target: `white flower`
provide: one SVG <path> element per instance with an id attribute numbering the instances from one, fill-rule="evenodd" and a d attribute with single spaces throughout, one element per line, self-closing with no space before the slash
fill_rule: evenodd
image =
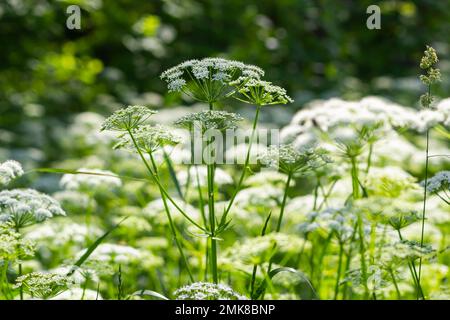
<path id="1" fill-rule="evenodd" d="M 223 284 L 218 284 L 203 282 L 197 282 L 180 288 L 175 291 L 174 294 L 176 300 L 247 300 L 248 298 L 241 295 L 228 286 Z"/>
<path id="2" fill-rule="evenodd" d="M 64 174 L 60 181 L 60 186 L 67 190 L 88 190 L 94 191 L 101 188 L 117 188 L 122 186 L 121 179 L 115 176 L 113 172 L 105 170 L 84 168 L 81 168 L 76 171 L 81 172 L 86 172 L 86 174 Z M 87 174 L 92 173 L 94 174 Z"/>
<path id="3" fill-rule="evenodd" d="M 140 125 L 146 122 L 156 111 L 150 109 L 144 106 L 129 106 L 115 112 L 109 117 L 104 121 L 101 127 L 101 131 L 107 130 L 114 131 L 126 131 L 131 130 L 136 128 Z"/>
<path id="4" fill-rule="evenodd" d="M 241 144 L 234 145 L 227 149 L 225 153 L 226 164 L 234 163 L 239 164 L 244 164 L 245 162 L 249 146 L 247 143 L 239 143 Z M 252 146 L 250 152 L 249 164 L 253 164 L 257 163 L 257 155 L 263 152 L 266 151 L 267 147 L 261 144 L 252 143 Z"/>
<path id="5" fill-rule="evenodd" d="M 264 75 L 264 71 L 256 66 L 248 65 L 241 62 L 228 60 L 220 58 L 206 58 L 201 60 L 191 60 L 184 62 L 165 71 L 161 75 L 161 79 L 167 83 L 169 92 L 183 92 L 197 100 L 208 102 L 213 102 L 223 98 L 232 90 L 228 85 L 230 81 L 240 78 L 249 79 L 258 79 Z"/>
<path id="6" fill-rule="evenodd" d="M 24 172 L 20 163 L 14 160 L 8 160 L 0 164 L 0 185 L 5 185 L 9 184 L 12 180 L 17 178 L 21 176 Z"/>
<path id="7" fill-rule="evenodd" d="M 191 166 L 189 169 L 189 174 L 186 170 L 180 171 L 177 175 L 178 180 L 181 186 L 186 186 L 189 182 L 189 185 L 199 186 L 203 187 L 207 186 L 207 170 L 206 166 Z M 214 184 L 219 186 L 233 184 L 233 180 L 231 176 L 225 171 L 216 167 L 214 177 Z"/>
<path id="8" fill-rule="evenodd" d="M 107 262 L 111 264 L 127 264 L 131 263 L 136 262 L 142 259 L 143 255 L 139 250 L 129 246 L 123 245 L 113 244 L 107 243 L 103 243 L 98 246 L 90 256 L 88 259 L 92 261 Z M 85 253 L 87 249 L 83 250 L 76 256 L 81 257 Z"/>
<path id="9" fill-rule="evenodd" d="M 237 195 L 235 199 L 235 205 L 242 208 L 262 207 L 267 208 L 272 208 L 277 206 L 281 201 L 283 193 L 283 189 L 271 186 L 259 186 L 257 187 L 252 187 L 241 190 Z"/>
<path id="10" fill-rule="evenodd" d="M 61 215 L 65 216 L 65 213 L 56 200 L 49 196 L 32 189 L 15 189 L 11 190 L 5 190 L 0 192 L 0 221 L 12 221 L 16 227 L 21 228 L 36 223 L 41 222 L 57 215 Z"/>
<path id="11" fill-rule="evenodd" d="M 51 300 L 103 300 L 102 296 L 97 292 L 93 290 L 90 289 L 72 288 L 59 294 L 50 299 Z"/>
<path id="12" fill-rule="evenodd" d="M 415 180 L 411 175 L 398 167 L 386 166 L 382 168 L 372 167 L 365 179 L 364 185 L 369 195 L 388 197 L 396 198 L 406 191 L 413 189 L 416 187 Z"/>
<path id="13" fill-rule="evenodd" d="M 142 212 L 144 216 L 150 220 L 152 225 L 164 225 L 168 224 L 168 220 L 165 209 L 163 199 L 159 198 L 148 203 Z M 187 203 L 175 197 L 174 202 L 190 217 L 194 220 L 198 220 L 200 216 L 199 211 Z M 167 200 L 167 204 L 169 211 L 171 215 L 174 220 L 180 223 L 186 220 L 185 218 L 171 202 Z"/>
<path id="14" fill-rule="evenodd" d="M 436 192 L 440 191 L 444 189 L 449 191 L 450 185 L 450 171 L 441 171 L 431 178 L 427 180 L 427 190 L 430 192 Z M 424 185 L 424 181 L 423 180 L 422 185 Z"/>
<path id="15" fill-rule="evenodd" d="M 24 292 L 29 293 L 33 297 L 37 297 L 43 299 L 48 299 L 66 290 L 73 282 L 71 278 L 66 276 L 53 273 L 45 272 L 32 272 L 17 278 L 14 288 L 22 288 Z"/>
<path id="16" fill-rule="evenodd" d="M 102 234 L 102 230 L 94 226 L 87 228 L 87 226 L 73 222 L 69 222 L 65 220 L 56 219 L 56 220 L 35 227 L 26 234 L 26 238 L 36 242 L 40 245 L 56 249 L 68 244 L 83 246 L 85 245 L 87 236 L 97 237 Z"/>
<path id="17" fill-rule="evenodd" d="M 258 187 L 256 186 L 267 185 L 273 185 L 284 186 L 287 180 L 287 175 L 279 172 L 278 171 L 268 170 L 264 170 L 262 171 L 257 173 L 247 178 L 245 182 L 248 185 Z M 295 182 L 292 182 L 291 186 L 293 186 Z"/>

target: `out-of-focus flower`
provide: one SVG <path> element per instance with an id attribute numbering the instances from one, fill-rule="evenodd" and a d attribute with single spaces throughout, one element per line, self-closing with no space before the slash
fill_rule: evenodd
<path id="1" fill-rule="evenodd" d="M 174 294 L 176 300 L 247 300 L 248 298 L 236 292 L 228 286 L 223 284 L 218 284 L 203 282 L 197 282 L 180 288 L 175 291 Z"/>
<path id="2" fill-rule="evenodd" d="M 295 149 L 292 145 L 281 145 L 279 146 L 270 146 L 265 153 L 259 156 L 259 161 L 264 165 L 273 168 L 280 169 L 280 171 L 289 174 L 301 174 L 319 167 L 320 167 L 332 161 L 326 154 L 325 149 L 315 148 L 306 148 L 299 150 Z"/>
<path id="3" fill-rule="evenodd" d="M 20 163 L 14 160 L 8 160 L 0 164 L 0 185 L 6 185 L 10 183 L 13 180 L 21 176 L 24 172 Z"/>
<path id="4" fill-rule="evenodd" d="M 19 233 L 14 231 L 14 227 L 12 223 L 8 223 L 0 222 L 0 259 L 4 261 L 10 261 L 20 260 L 24 258 L 33 256 L 35 247 L 34 242 L 23 238 Z"/>
<path id="5" fill-rule="evenodd" d="M 207 170 L 206 166 L 192 166 L 189 168 L 189 172 L 185 171 L 180 171 L 177 175 L 180 185 L 185 186 L 190 185 L 203 187 L 207 186 Z M 233 184 L 233 180 L 229 173 L 217 167 L 214 172 L 214 184 L 220 186 Z"/>
<path id="6" fill-rule="evenodd" d="M 116 176 L 113 172 L 106 170 L 83 168 L 81 168 L 76 171 L 81 172 L 85 172 L 78 174 L 64 174 L 60 181 L 60 186 L 67 190 L 95 191 L 96 189 L 109 188 L 117 188 L 122 186 L 122 182 L 120 178 Z"/>

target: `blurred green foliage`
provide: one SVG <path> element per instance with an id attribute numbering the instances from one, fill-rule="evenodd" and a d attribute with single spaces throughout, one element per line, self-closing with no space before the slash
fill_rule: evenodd
<path id="1" fill-rule="evenodd" d="M 164 97 L 165 88 L 158 75 L 166 68 L 187 59 L 208 56 L 223 56 L 264 67 L 268 79 L 286 87 L 297 102 L 292 108 L 298 109 L 304 102 L 317 97 L 343 96 L 349 98 L 359 97 L 367 94 L 380 94 L 393 98 L 399 102 L 415 105 L 422 89 L 417 78 L 419 71 L 417 64 L 426 44 L 434 45 L 442 58 L 443 84 L 440 89 L 442 96 L 449 88 L 449 63 L 450 0 L 401 1 L 397 0 L 374 1 L 286 0 L 163 0 L 141 1 L 119 0 L 114 1 L 96 0 L 59 1 L 43 0 L 5 0 L 0 3 L 0 144 L 6 148 L 35 147 L 42 151 L 46 160 L 59 159 L 59 155 L 51 134 L 54 128 L 66 124 L 74 113 L 90 110 L 106 114 L 123 104 L 139 103 L 159 107 L 181 103 L 180 97 L 171 95 Z M 66 29 L 67 7 L 73 3 L 82 7 L 81 30 Z M 367 7 L 374 3 L 381 7 L 381 30 L 366 29 Z"/>

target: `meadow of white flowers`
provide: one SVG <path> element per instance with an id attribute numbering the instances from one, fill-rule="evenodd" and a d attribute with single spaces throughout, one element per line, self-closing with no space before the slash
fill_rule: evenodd
<path id="1" fill-rule="evenodd" d="M 287 125 L 280 129 L 279 141 L 262 145 L 257 140 L 258 132 L 267 126 L 259 117 L 270 108 L 282 108 L 293 101 L 284 89 L 265 80 L 264 71 L 257 66 L 216 58 L 187 61 L 164 72 L 161 76 L 170 92 L 181 92 L 199 103 L 199 113 L 187 107 L 160 113 L 145 106 L 128 106 L 107 117 L 91 112 L 79 114 L 61 138 L 70 150 L 83 150 L 84 155 L 61 164 L 61 168 L 24 168 L 15 160 L 0 162 L 0 299 L 391 299 L 449 299 L 450 227 L 450 98 L 434 101 L 432 88 L 440 79 L 436 51 L 428 46 L 420 64 L 425 93 L 420 99 L 422 106 L 419 110 L 378 97 L 366 97 L 358 101 L 347 101 L 337 98 L 310 102 L 298 111 Z M 15 186 L 28 174 L 58 175 L 60 189 L 52 194 Z M 216 145 L 217 139 L 240 128 L 248 129 L 249 141 L 227 148 Z M 251 119 L 220 109 L 228 99 L 236 99 L 254 113 Z M 222 164 L 217 157 L 218 148 L 225 148 L 223 156 L 241 159 L 236 164 Z M 197 150 L 209 156 L 193 162 Z M 196 139 L 200 139 L 199 147 L 191 148 Z"/>

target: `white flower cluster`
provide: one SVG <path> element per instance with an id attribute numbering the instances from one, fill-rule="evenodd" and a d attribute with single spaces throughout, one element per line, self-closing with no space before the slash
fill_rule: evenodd
<path id="1" fill-rule="evenodd" d="M 57 201 L 48 195 L 44 194 L 32 189 L 14 189 L 12 190 L 5 190 L 0 192 L 0 221 L 12 221 L 17 228 L 23 227 L 46 220 L 59 215 L 65 216 L 65 212 Z"/>
<path id="2" fill-rule="evenodd" d="M 66 290 L 73 283 L 71 278 L 63 275 L 53 273 L 41 272 L 32 272 L 17 278 L 14 288 L 22 288 L 24 292 L 29 293 L 33 297 L 44 299 L 50 298 Z"/>
<path id="3" fill-rule="evenodd" d="M 85 211 L 90 205 L 94 206 L 96 202 L 92 199 L 90 199 L 88 195 L 79 191 L 75 190 L 62 190 L 52 194 L 53 198 L 57 200 L 66 211 L 76 213 Z"/>
<path id="4" fill-rule="evenodd" d="M 384 264 L 395 263 L 397 264 L 416 259 L 420 258 L 429 257 L 434 251 L 431 246 L 427 245 L 421 246 L 419 242 L 403 240 L 390 243 L 384 246 L 379 261 Z"/>
<path id="5" fill-rule="evenodd" d="M 126 131 L 131 130 L 136 128 L 147 121 L 149 117 L 156 113 L 156 111 L 152 110 L 147 107 L 143 106 L 129 106 L 115 112 L 109 117 L 104 121 L 101 127 L 101 131 L 107 130 L 116 131 Z"/>
<path id="6" fill-rule="evenodd" d="M 321 229 L 330 232 L 334 232 L 340 241 L 343 242 L 350 240 L 355 232 L 355 226 L 358 216 L 347 207 L 342 207 L 340 208 L 328 208 L 320 212 L 312 212 L 307 215 L 308 221 L 299 225 L 299 229 L 302 233 L 306 233 Z"/>
<path id="7" fill-rule="evenodd" d="M 127 264 L 132 263 L 138 261 L 142 258 L 142 254 L 139 250 L 129 246 L 107 243 L 101 243 L 89 257 L 88 260 L 93 261 L 114 263 Z M 80 257 L 85 253 L 87 249 L 81 251 L 78 255 Z"/>
<path id="8" fill-rule="evenodd" d="M 167 146 L 173 146 L 179 144 L 182 140 L 181 136 L 174 134 L 172 128 L 166 126 L 160 125 L 150 126 L 152 125 L 143 125 L 138 127 L 134 130 L 132 132 L 133 137 L 136 144 L 143 152 L 152 153 L 161 148 Z M 123 133 L 118 137 L 119 141 L 115 144 L 114 149 L 125 148 L 136 152 L 136 147 L 129 133 Z"/>
<path id="9" fill-rule="evenodd" d="M 238 100 L 249 103 L 255 104 L 261 106 L 267 105 L 282 104 L 292 103 L 293 101 L 284 88 L 274 85 L 270 82 L 257 79 L 243 79 L 241 78 L 237 80 L 230 83 L 230 85 L 236 86 L 240 96 Z"/>
<path id="10" fill-rule="evenodd" d="M 245 184 L 251 186 L 255 186 L 255 187 L 263 185 L 267 185 L 284 186 L 287 180 L 287 175 L 279 172 L 280 171 L 268 170 L 263 170 L 251 176 L 246 179 Z M 295 185 L 293 181 L 291 185 Z"/>
<path id="11" fill-rule="evenodd" d="M 428 178 L 426 189 L 430 192 L 437 192 L 443 190 L 449 190 L 450 188 L 450 171 L 441 171 L 436 174 L 436 175 L 429 179 Z M 424 181 L 423 180 L 422 185 L 424 185 Z"/>
<path id="12" fill-rule="evenodd" d="M 209 129 L 213 129 L 221 131 L 224 131 L 228 129 L 235 129 L 237 126 L 237 122 L 244 120 L 240 115 L 224 111 L 209 110 L 205 110 L 197 113 L 192 113 L 182 117 L 175 122 L 176 125 L 192 130 L 194 128 L 199 128 L 205 131 Z"/>
<path id="13" fill-rule="evenodd" d="M 120 178 L 116 177 L 114 173 L 110 171 L 105 170 L 84 168 L 81 168 L 76 171 L 81 172 L 85 172 L 85 174 L 66 174 L 61 178 L 60 183 L 61 187 L 67 190 L 73 190 L 94 191 L 98 189 L 107 188 L 117 188 L 122 186 L 122 182 Z"/>
<path id="14" fill-rule="evenodd" d="M 271 233 L 266 235 L 252 238 L 248 238 L 241 242 L 237 242 L 225 250 L 221 259 L 221 264 L 228 265 L 234 268 L 243 268 L 257 264 L 268 262 L 275 253 L 298 253 L 300 248 L 301 248 L 305 245 L 306 249 L 310 248 L 310 244 L 300 237 L 283 233 Z M 273 249 L 276 244 L 276 250 Z"/>
<path id="15" fill-rule="evenodd" d="M 186 61 L 165 71 L 161 75 L 161 79 L 165 81 L 168 85 L 169 92 L 174 91 L 182 91 L 187 84 L 189 82 L 193 81 L 197 83 L 207 81 L 215 81 L 224 84 L 240 76 L 248 78 L 253 78 L 258 79 L 264 75 L 264 71 L 259 67 L 251 65 L 247 65 L 238 61 L 232 61 L 220 58 L 205 58 L 201 60 L 194 59 Z"/>
<path id="16" fill-rule="evenodd" d="M 186 171 L 180 171 L 177 175 L 178 180 L 181 185 L 187 187 L 188 183 L 195 186 L 206 187 L 207 185 L 207 170 L 206 166 L 191 166 L 189 169 L 189 173 Z M 216 168 L 214 176 L 214 184 L 218 186 L 224 185 L 228 185 L 233 184 L 233 180 L 231 176 L 227 172 L 220 168 Z"/>
<path id="17" fill-rule="evenodd" d="M 103 232 L 99 228 L 92 226 L 88 227 L 84 225 L 73 222 L 69 222 L 57 219 L 48 223 L 37 226 L 31 230 L 26 235 L 26 239 L 29 239 L 47 247 L 54 248 L 59 248 L 67 244 L 76 244 L 82 246 L 86 243 L 87 236 L 96 237 L 100 236 Z"/>
<path id="18" fill-rule="evenodd" d="M 264 209 L 276 207 L 281 201 L 283 194 L 282 188 L 278 188 L 273 186 L 257 186 L 243 189 L 238 193 L 235 199 L 235 206 L 242 208 L 264 208 Z"/>
<path id="19" fill-rule="evenodd" d="M 59 135 L 57 138 L 68 148 L 73 148 L 74 146 L 78 146 L 83 149 L 87 146 L 94 147 L 98 147 L 98 145 L 107 145 L 113 140 L 113 133 L 99 132 L 98 129 L 105 120 L 105 117 L 95 112 L 82 112 L 75 116 L 71 125 L 60 129 L 65 131 L 63 132 L 57 130 L 55 134 Z"/>
<path id="20" fill-rule="evenodd" d="M 331 162 L 331 160 L 326 154 L 325 149 L 315 148 L 302 148 L 298 150 L 289 144 L 290 145 L 270 146 L 264 153 L 259 156 L 259 160 L 262 165 L 276 169 L 280 169 L 282 172 L 290 174 L 295 173 L 300 173 L 315 169 L 320 167 L 327 163 Z"/>
<path id="21" fill-rule="evenodd" d="M 34 243 L 31 241 L 23 239 L 19 233 L 14 231 L 14 226 L 10 223 L 0 223 L 0 260 L 7 261 L 11 262 L 17 259 L 24 259 L 22 258 L 33 256 L 34 252 Z"/>
<path id="22" fill-rule="evenodd" d="M 71 288 L 51 298 L 50 300 L 103 300 L 102 296 L 96 291 L 89 289 L 75 288 Z"/>
<path id="23" fill-rule="evenodd" d="M 17 178 L 21 176 L 24 172 L 20 163 L 14 160 L 8 160 L 0 164 L 0 185 L 5 185 L 9 184 L 12 180 Z"/>
<path id="24" fill-rule="evenodd" d="M 364 185 L 369 195 L 396 198 L 405 191 L 413 189 L 416 187 L 415 180 L 410 174 L 398 167 L 386 166 L 382 168 L 376 167 L 372 168 L 366 177 Z"/>
<path id="25" fill-rule="evenodd" d="M 175 291 L 174 294 L 176 300 L 247 300 L 248 298 L 236 292 L 228 286 L 223 284 L 218 284 L 203 282 L 197 282 L 180 288 Z"/>
<path id="26" fill-rule="evenodd" d="M 450 122 L 450 99 L 442 100 L 436 107 L 436 109 L 427 109 L 419 111 L 399 105 L 377 97 L 367 97 L 357 101 L 347 101 L 337 98 L 314 102 L 297 112 L 290 124 L 283 129 L 281 134 L 284 143 L 293 143 L 296 145 L 306 145 L 317 139 L 317 135 L 312 133 L 315 129 L 324 132 L 334 133 L 335 128 L 347 128 L 347 130 L 356 128 L 381 126 L 383 130 L 389 130 L 393 128 L 406 128 L 420 132 L 424 132 L 428 128 L 441 124 L 448 126 Z"/>
<path id="27" fill-rule="evenodd" d="M 163 200 L 160 198 L 149 202 L 143 210 L 143 215 L 151 221 L 151 225 L 166 225 L 168 222 L 165 209 Z M 175 203 L 190 217 L 194 220 L 198 220 L 200 216 L 198 210 L 189 204 L 179 199 L 174 198 Z M 171 215 L 174 220 L 180 223 L 187 221 L 183 216 L 173 204 L 171 201 L 167 201 L 168 208 Z"/>

